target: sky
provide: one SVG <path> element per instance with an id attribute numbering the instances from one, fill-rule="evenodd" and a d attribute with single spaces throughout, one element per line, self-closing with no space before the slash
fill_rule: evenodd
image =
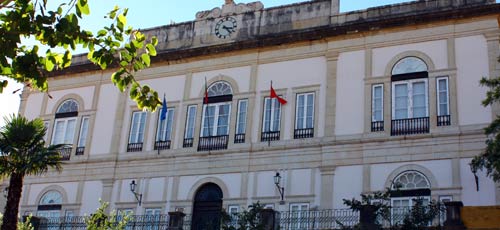
<path id="1" fill-rule="evenodd" d="M 170 24 L 172 22 L 176 23 L 194 20 L 196 12 L 206 10 L 210 10 L 216 7 L 220 7 L 224 4 L 224 0 L 211 0 L 207 1 L 199 0 L 184 0 L 180 1 L 168 0 L 89 0 L 91 15 L 86 19 L 82 21 L 82 27 L 95 32 L 101 27 L 106 26 L 109 22 L 103 20 L 104 15 L 111 10 L 117 5 L 123 8 L 129 8 L 127 20 L 130 25 L 136 29 L 142 29 Z M 19 107 L 20 97 L 20 91 L 16 94 L 11 93 L 22 86 L 9 81 L 9 85 L 2 95 L 0 93 L 0 127 L 4 126 L 4 121 L 3 117 L 8 114 L 17 113 Z M 409 0 L 340 0 L 340 11 L 345 12 L 377 6 L 405 2 Z M 282 5 L 297 3 L 303 1 L 297 0 L 261 0 L 265 8 Z M 68 0 L 49 0 L 49 9 L 56 7 L 61 3 L 70 1 Z M 248 3 L 253 2 L 256 0 L 235 0 L 235 3 Z"/>

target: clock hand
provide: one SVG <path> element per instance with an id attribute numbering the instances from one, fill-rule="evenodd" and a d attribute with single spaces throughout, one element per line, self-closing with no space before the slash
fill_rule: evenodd
<path id="1" fill-rule="evenodd" d="M 234 28 L 232 27 L 228 27 L 224 25 L 221 27 L 226 30 L 226 31 L 230 33 L 233 32 L 234 32 Z"/>

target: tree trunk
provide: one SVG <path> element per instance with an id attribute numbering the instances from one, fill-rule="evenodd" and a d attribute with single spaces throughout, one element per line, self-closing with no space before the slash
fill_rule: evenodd
<path id="1" fill-rule="evenodd" d="M 17 230 L 17 225 L 19 208 L 19 204 L 22 193 L 23 179 L 24 175 L 16 173 L 13 173 L 10 178 L 10 182 L 8 192 L 8 196 L 3 219 L 3 223 L 0 230 Z"/>

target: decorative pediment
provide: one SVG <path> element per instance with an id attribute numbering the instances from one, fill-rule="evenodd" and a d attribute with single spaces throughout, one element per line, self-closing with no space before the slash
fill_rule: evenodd
<path id="1" fill-rule="evenodd" d="M 196 13 L 196 20 L 203 20 L 212 18 L 216 18 L 224 16 L 239 14 L 250 12 L 259 11 L 264 9 L 264 5 L 260 2 L 244 3 L 235 4 L 234 1 L 230 0 L 226 0 L 224 6 L 223 4 L 222 8 L 217 7 L 211 10 L 203 11 Z"/>

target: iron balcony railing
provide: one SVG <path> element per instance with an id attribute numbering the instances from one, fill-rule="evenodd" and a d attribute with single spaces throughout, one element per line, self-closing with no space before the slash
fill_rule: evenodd
<path id="1" fill-rule="evenodd" d="M 268 132 L 262 132 L 261 135 L 261 142 L 271 141 L 275 141 L 280 140 L 280 131 L 272 131 Z"/>
<path id="2" fill-rule="evenodd" d="M 384 121 L 372 121 L 371 126 L 371 132 L 380 132 L 384 131 Z"/>
<path id="3" fill-rule="evenodd" d="M 171 140 L 167 140 L 163 141 L 156 141 L 154 145 L 154 150 L 163 150 L 170 149 L 171 147 Z"/>
<path id="4" fill-rule="evenodd" d="M 404 119 L 392 120 L 391 129 L 391 136 L 409 135 L 429 133 L 429 117 L 421 117 L 419 118 L 414 118 Z"/>
<path id="5" fill-rule="evenodd" d="M 309 138 L 313 138 L 314 136 L 314 128 L 306 128 L 304 129 L 295 129 L 294 132 L 294 139 L 300 139 Z"/>
<path id="6" fill-rule="evenodd" d="M 351 227 L 359 223 L 359 212 L 348 209 L 334 209 L 330 210 L 320 210 L 302 211 L 298 211 L 280 212 L 278 216 L 279 224 L 279 230 L 288 230 L 311 229 L 316 230 L 337 229 L 341 229 L 344 227 Z"/>
<path id="7" fill-rule="evenodd" d="M 143 145 L 143 143 L 129 143 L 127 147 L 127 152 L 138 152 L 142 151 Z"/>
<path id="8" fill-rule="evenodd" d="M 221 136 L 216 136 L 200 137 L 199 140 L 198 147 L 198 151 L 203 151 L 222 150 L 227 149 L 228 143 L 229 135 L 219 135 Z"/>
<path id="9" fill-rule="evenodd" d="M 77 147 L 75 155 L 84 155 L 85 147 Z"/>
<path id="10" fill-rule="evenodd" d="M 245 143 L 245 135 L 244 133 L 242 134 L 235 134 L 234 141 L 235 144 L 241 143 Z"/>
<path id="11" fill-rule="evenodd" d="M 61 160 L 65 161 L 69 161 L 71 156 L 72 148 L 73 147 L 64 147 L 60 149 L 61 159 Z"/>
<path id="12" fill-rule="evenodd" d="M 188 148 L 193 147 L 193 140 L 195 139 L 191 138 L 184 138 L 183 143 L 183 148 Z"/>
<path id="13" fill-rule="evenodd" d="M 451 116 L 449 115 L 440 115 L 442 116 L 437 116 L 437 126 L 450 126 L 451 124 Z"/>
<path id="14" fill-rule="evenodd" d="M 125 229 L 135 230 L 136 229 L 147 230 L 151 230 L 168 229 L 169 225 L 169 215 L 163 214 L 165 215 L 136 215 L 128 216 L 127 224 Z M 76 216 L 74 217 L 46 218 L 42 217 L 41 218 L 37 229 L 44 230 L 59 230 L 59 229 L 84 230 L 88 228 L 86 222 L 89 216 Z M 115 222 L 123 221 L 124 217 L 122 216 L 116 216 Z"/>

